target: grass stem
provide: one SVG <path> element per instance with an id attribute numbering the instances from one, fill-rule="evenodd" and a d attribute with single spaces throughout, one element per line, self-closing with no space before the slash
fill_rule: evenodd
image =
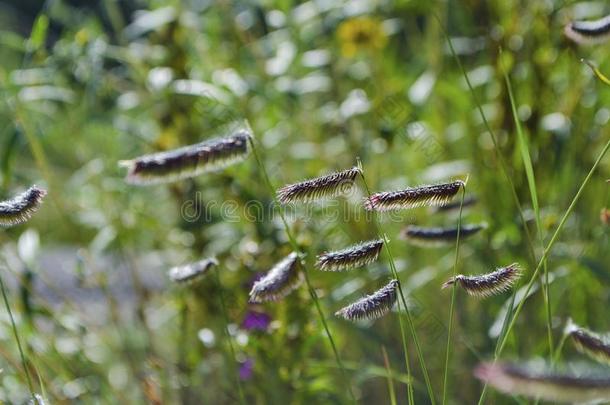
<path id="1" fill-rule="evenodd" d="M 444 378 L 443 387 L 442 404 L 445 405 L 448 386 L 449 365 L 451 346 L 453 319 L 455 301 L 456 297 L 457 283 L 453 283 L 451 296 L 451 300 L 449 312 L 449 318 L 447 342 L 445 359 Z M 454 266 L 453 266 L 453 275 L 454 280 L 457 275 L 457 269 L 459 256 L 460 238 L 462 217 L 463 205 L 466 188 L 466 184 L 463 185 L 462 192 L 462 197 L 460 202 L 460 206 L 458 220 L 456 242 Z"/>
<path id="2" fill-rule="evenodd" d="M 299 256 L 300 261 L 308 291 L 313 302 L 316 308 L 319 319 L 322 324 L 328 339 L 338 366 L 340 368 L 343 380 L 353 403 L 357 402 L 347 375 L 347 373 L 343 365 L 334 340 L 329 328 L 320 304 L 317 294 L 310 281 L 305 260 L 305 255 L 301 248 L 299 247 L 276 197 L 276 193 L 266 169 L 262 162 L 259 155 L 253 138 L 250 138 L 251 147 L 258 167 L 261 172 L 265 183 L 276 205 L 285 230 L 286 234 L 293 249 Z"/>
<path id="3" fill-rule="evenodd" d="M 28 366 L 17 328 L 10 306 L 8 299 L 4 282 L 0 275 L 0 288 L 5 306 L 9 316 L 12 328 L 17 345 L 22 365 L 25 375 L 29 391 L 33 401 L 36 403 L 36 399 L 34 390 L 29 371 Z"/>

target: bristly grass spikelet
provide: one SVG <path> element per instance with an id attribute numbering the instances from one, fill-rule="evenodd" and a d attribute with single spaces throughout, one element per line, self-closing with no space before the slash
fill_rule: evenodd
<path id="1" fill-rule="evenodd" d="M 603 364 L 610 365 L 610 335 L 601 335 L 576 325 L 570 320 L 566 328 L 566 332 L 576 347 L 578 351 L 587 355 L 593 359 Z"/>
<path id="2" fill-rule="evenodd" d="M 281 204 L 285 204 L 293 202 L 310 202 L 322 199 L 327 199 L 348 193 L 352 188 L 357 175 L 361 173 L 361 169 L 357 167 L 340 171 L 316 178 L 297 183 L 284 186 L 277 191 L 277 197 Z"/>
<path id="3" fill-rule="evenodd" d="M 376 261 L 383 246 L 384 241 L 381 239 L 376 240 L 366 241 L 338 251 L 328 252 L 318 256 L 316 267 L 324 271 L 342 271 L 363 266 L 372 262 Z"/>
<path id="4" fill-rule="evenodd" d="M 293 252 L 278 263 L 265 275 L 254 284 L 250 292 L 250 302 L 255 303 L 260 303 L 270 301 L 276 301 L 286 296 L 301 285 L 302 277 L 298 269 L 298 258 L 297 253 Z"/>
<path id="5" fill-rule="evenodd" d="M 566 25 L 564 32 L 567 37 L 579 44 L 595 44 L 602 43 L 610 39 L 610 15 L 597 20 L 585 21 L 574 21 Z"/>
<path id="6" fill-rule="evenodd" d="M 134 185 L 147 185 L 167 183 L 197 176 L 206 172 L 221 169 L 245 159 L 249 153 L 249 139 L 251 135 L 248 131 L 241 129 L 232 135 L 226 137 L 212 139 L 196 144 L 168 151 L 145 155 L 132 160 L 120 161 L 119 166 L 128 167 L 127 182 Z"/>
<path id="7" fill-rule="evenodd" d="M 493 272 L 485 274 L 471 276 L 459 275 L 453 277 L 443 284 L 442 289 L 449 287 L 457 282 L 469 295 L 480 297 L 488 297 L 506 291 L 511 288 L 515 281 L 519 279 L 521 275 L 521 269 L 516 262 L 508 266 L 500 268 Z"/>
<path id="8" fill-rule="evenodd" d="M 188 283 L 196 281 L 206 274 L 211 268 L 218 265 L 217 260 L 213 258 L 207 258 L 202 260 L 184 265 L 171 268 L 169 272 L 169 276 L 172 281 L 179 283 Z"/>
<path id="9" fill-rule="evenodd" d="M 385 211 L 415 208 L 423 206 L 437 206 L 446 204 L 457 194 L 461 187 L 465 186 L 465 181 L 458 180 L 453 182 L 434 185 L 425 185 L 398 191 L 376 193 L 365 199 L 364 205 L 367 210 Z"/>
<path id="10" fill-rule="evenodd" d="M 421 227 L 413 225 L 409 225 L 401 231 L 400 236 L 402 239 L 406 240 L 415 245 L 424 246 L 437 246 L 455 243 L 457 237 L 458 229 L 457 227 L 442 228 L 440 227 Z M 487 227 L 487 225 L 482 223 L 483 224 L 472 224 L 462 225 L 460 228 L 460 238 L 467 238 L 476 234 Z"/>
<path id="11" fill-rule="evenodd" d="M 474 372 L 476 377 L 503 392 L 512 396 L 522 395 L 531 398 L 554 402 L 569 403 L 606 403 L 610 398 L 610 374 L 600 373 L 593 373 L 589 370 L 584 370 L 580 372 L 559 373 L 552 371 L 546 367 L 535 367 L 523 365 L 483 363 L 478 366 Z"/>
<path id="12" fill-rule="evenodd" d="M 365 319 L 372 320 L 382 317 L 390 311 L 397 299 L 397 293 L 398 281 L 395 278 L 386 285 L 372 294 L 368 295 L 336 312 L 335 315 L 350 321 L 364 320 Z"/>
<path id="13" fill-rule="evenodd" d="M 39 188 L 35 185 L 33 185 L 22 193 L 8 200 L 0 202 L 0 226 L 7 227 L 24 223 L 39 209 L 43 199 L 47 194 L 46 190 Z"/>

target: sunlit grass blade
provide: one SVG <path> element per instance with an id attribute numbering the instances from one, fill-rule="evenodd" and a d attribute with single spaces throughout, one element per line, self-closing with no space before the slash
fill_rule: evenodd
<path id="1" fill-rule="evenodd" d="M 0 226 L 8 227 L 24 223 L 39 209 L 43 199 L 47 193 L 45 190 L 34 185 L 25 191 L 9 200 L 0 202 Z"/>
<path id="2" fill-rule="evenodd" d="M 447 204 L 466 183 L 461 180 L 453 182 L 433 185 L 425 185 L 397 191 L 376 193 L 365 199 L 364 205 L 367 210 L 385 211 L 415 208 L 423 206 L 441 206 Z"/>
<path id="3" fill-rule="evenodd" d="M 516 105 L 509 76 L 507 71 L 503 68 L 504 77 L 510 102 L 512 115 L 518 139 L 518 145 L 525 171 L 534 212 L 538 238 L 541 248 L 544 248 L 544 240 L 543 229 L 541 221 L 538 197 L 534 172 L 528 140 L 523 132 Z M 551 301 L 548 277 L 548 268 L 545 260 L 543 264 L 544 277 L 543 290 L 547 328 L 547 338 L 549 346 L 549 355 L 552 356 L 553 350 Z"/>
<path id="4" fill-rule="evenodd" d="M 544 251 L 541 258 L 536 267 L 525 289 L 525 296 L 527 296 L 532 287 L 539 272 L 542 267 L 542 263 L 546 260 L 549 254 L 557 240 L 563 228 L 574 209 L 589 182 L 593 176 L 606 154 L 610 148 L 610 140 L 608 140 L 597 157 L 593 165 L 586 176 L 572 200 L 569 206 L 562 217 Z M 494 356 L 496 358 L 501 355 L 506 345 L 511 332 L 522 310 L 526 300 L 522 300 L 517 306 L 508 324 L 503 333 L 498 339 Z M 485 384 L 478 403 L 483 404 L 485 399 L 486 391 L 486 386 Z"/>
<path id="5" fill-rule="evenodd" d="M 391 280 L 388 284 L 383 287 L 372 294 L 366 296 L 348 306 L 341 309 L 334 314 L 350 321 L 355 321 L 367 319 L 371 320 L 379 318 L 388 313 L 395 303 L 397 299 L 397 294 L 398 280 Z"/>
<path id="6" fill-rule="evenodd" d="M 361 171 L 357 166 L 352 168 L 327 175 L 297 183 L 284 186 L 277 191 L 277 199 L 283 204 L 294 202 L 310 202 L 318 200 L 331 198 L 349 193 L 354 185 L 354 181 L 356 177 Z"/>
<path id="7" fill-rule="evenodd" d="M 318 256 L 316 267 L 324 271 L 342 271 L 363 266 L 372 262 L 376 261 L 383 246 L 384 241 L 380 239 L 360 243 L 338 251 L 328 252 Z"/>
<path id="8" fill-rule="evenodd" d="M 249 139 L 251 134 L 242 128 L 230 136 L 208 140 L 197 144 L 183 147 L 178 149 L 146 155 L 130 160 L 119 162 L 119 165 L 128 168 L 128 173 L 126 179 L 128 183 L 136 185 L 149 185 L 167 183 L 200 175 L 207 172 L 221 169 L 245 159 L 249 152 Z"/>
<path id="9" fill-rule="evenodd" d="M 610 401 L 610 373 L 597 375 L 586 370 L 579 372 L 560 373 L 550 370 L 546 367 L 541 367 L 500 363 L 482 363 L 475 370 L 475 376 L 486 383 L 491 385 L 500 391 L 512 396 L 522 395 L 531 398 L 564 403 L 597 403 Z"/>
<path id="10" fill-rule="evenodd" d="M 607 85 L 610 85 L 610 79 L 606 76 L 590 61 L 585 59 L 581 59 L 581 61 L 591 68 L 591 69 L 597 78 L 602 82 Z"/>
<path id="11" fill-rule="evenodd" d="M 385 348 L 382 344 L 382 353 L 384 362 L 384 366 L 386 370 L 387 376 L 388 385 L 388 389 L 390 397 L 390 401 L 391 405 L 396 405 L 397 403 L 396 396 L 393 379 L 393 373 L 387 353 Z"/>

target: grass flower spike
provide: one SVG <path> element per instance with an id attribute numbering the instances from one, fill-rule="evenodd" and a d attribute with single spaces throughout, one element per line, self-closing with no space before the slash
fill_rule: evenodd
<path id="1" fill-rule="evenodd" d="M 213 266 L 217 266 L 218 264 L 217 260 L 212 258 L 208 258 L 196 262 L 181 266 L 174 267 L 170 269 L 169 274 L 170 279 L 175 282 L 180 283 L 194 282 L 195 281 L 207 273 Z"/>
<path id="2" fill-rule="evenodd" d="M 367 210 L 386 211 L 401 209 L 409 209 L 424 206 L 440 206 L 445 205 L 457 194 L 461 187 L 465 185 L 464 181 L 459 180 L 454 182 L 434 185 L 426 185 L 398 191 L 376 193 L 365 199 L 364 205 Z"/>
<path id="3" fill-rule="evenodd" d="M 9 200 L 0 202 L 0 226 L 8 227 L 24 223 L 38 210 L 42 202 L 42 200 L 47 194 L 46 190 L 36 187 L 38 186 L 32 185 L 29 189 Z"/>
<path id="4" fill-rule="evenodd" d="M 264 276 L 254 284 L 250 292 L 250 302 L 254 303 L 258 303 L 270 301 L 276 301 L 286 296 L 300 285 L 302 281 L 302 277 L 298 269 L 298 258 L 297 253 L 293 252 L 278 263 Z"/>
<path id="5" fill-rule="evenodd" d="M 284 186 L 277 191 L 277 197 L 281 204 L 285 204 L 293 202 L 310 202 L 318 200 L 331 198 L 348 193 L 352 188 L 357 175 L 361 172 L 357 166 L 353 168 L 333 173 L 328 175 L 289 185 Z"/>
<path id="6" fill-rule="evenodd" d="M 443 284 L 442 288 L 446 288 L 457 283 L 470 295 L 480 297 L 487 297 L 501 293 L 511 288 L 514 283 L 521 275 L 521 270 L 517 262 L 508 266 L 500 268 L 491 273 L 472 276 L 458 275 L 452 278 Z"/>
<path id="7" fill-rule="evenodd" d="M 370 320 L 380 318 L 390 311 L 397 299 L 397 293 L 398 281 L 393 279 L 388 284 L 372 294 L 362 298 L 348 306 L 341 309 L 334 314 L 350 321 L 354 321 L 366 319 Z"/>
<path id="8" fill-rule="evenodd" d="M 338 251 L 325 253 L 319 256 L 316 265 L 320 270 L 329 271 L 342 271 L 363 266 L 369 263 L 376 261 L 383 246 L 383 240 L 379 239 L 360 243 Z"/>
<path id="9" fill-rule="evenodd" d="M 599 362 L 610 366 L 610 336 L 606 335 L 600 335 L 575 325 L 571 320 L 566 328 L 566 332 L 578 350 L 582 353 L 586 354 Z"/>
<path id="10" fill-rule="evenodd" d="M 558 373 L 545 369 L 520 365 L 494 363 L 484 363 L 475 368 L 475 376 L 505 393 L 513 396 L 520 395 L 552 402 L 571 403 L 606 403 L 610 398 L 610 375 L 596 375 L 586 370 L 582 373 Z"/>
<path id="11" fill-rule="evenodd" d="M 610 37 L 610 15 L 597 20 L 587 21 L 575 21 L 570 23 L 565 27 L 564 32 L 567 37 L 579 44 L 596 44 L 606 42 Z"/>
<path id="12" fill-rule="evenodd" d="M 422 227 L 411 225 L 409 225 L 400 232 L 400 237 L 416 245 L 425 246 L 434 246 L 454 243 L 457 237 L 458 229 L 457 227 L 446 228 L 430 227 Z M 480 231 L 486 228 L 486 224 L 472 224 L 470 225 L 463 225 L 460 229 L 460 238 L 467 238 L 476 234 Z"/>
<path id="13" fill-rule="evenodd" d="M 223 138 L 218 138 L 173 150 L 142 156 L 132 160 L 119 162 L 119 166 L 128 167 L 128 173 L 126 179 L 128 183 L 136 185 L 145 185 L 167 183 L 197 176 L 206 172 L 220 169 L 243 160 L 248 156 L 249 150 L 248 142 L 251 135 L 247 130 L 239 130 L 233 135 Z"/>

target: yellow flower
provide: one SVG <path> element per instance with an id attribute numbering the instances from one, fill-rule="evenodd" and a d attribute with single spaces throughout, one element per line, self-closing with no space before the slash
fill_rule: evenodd
<path id="1" fill-rule="evenodd" d="M 340 24 L 337 34 L 341 45 L 342 54 L 347 57 L 352 57 L 361 51 L 377 50 L 384 48 L 387 42 L 387 36 L 383 30 L 381 22 L 373 18 L 367 17 L 357 17 L 345 21 Z"/>

